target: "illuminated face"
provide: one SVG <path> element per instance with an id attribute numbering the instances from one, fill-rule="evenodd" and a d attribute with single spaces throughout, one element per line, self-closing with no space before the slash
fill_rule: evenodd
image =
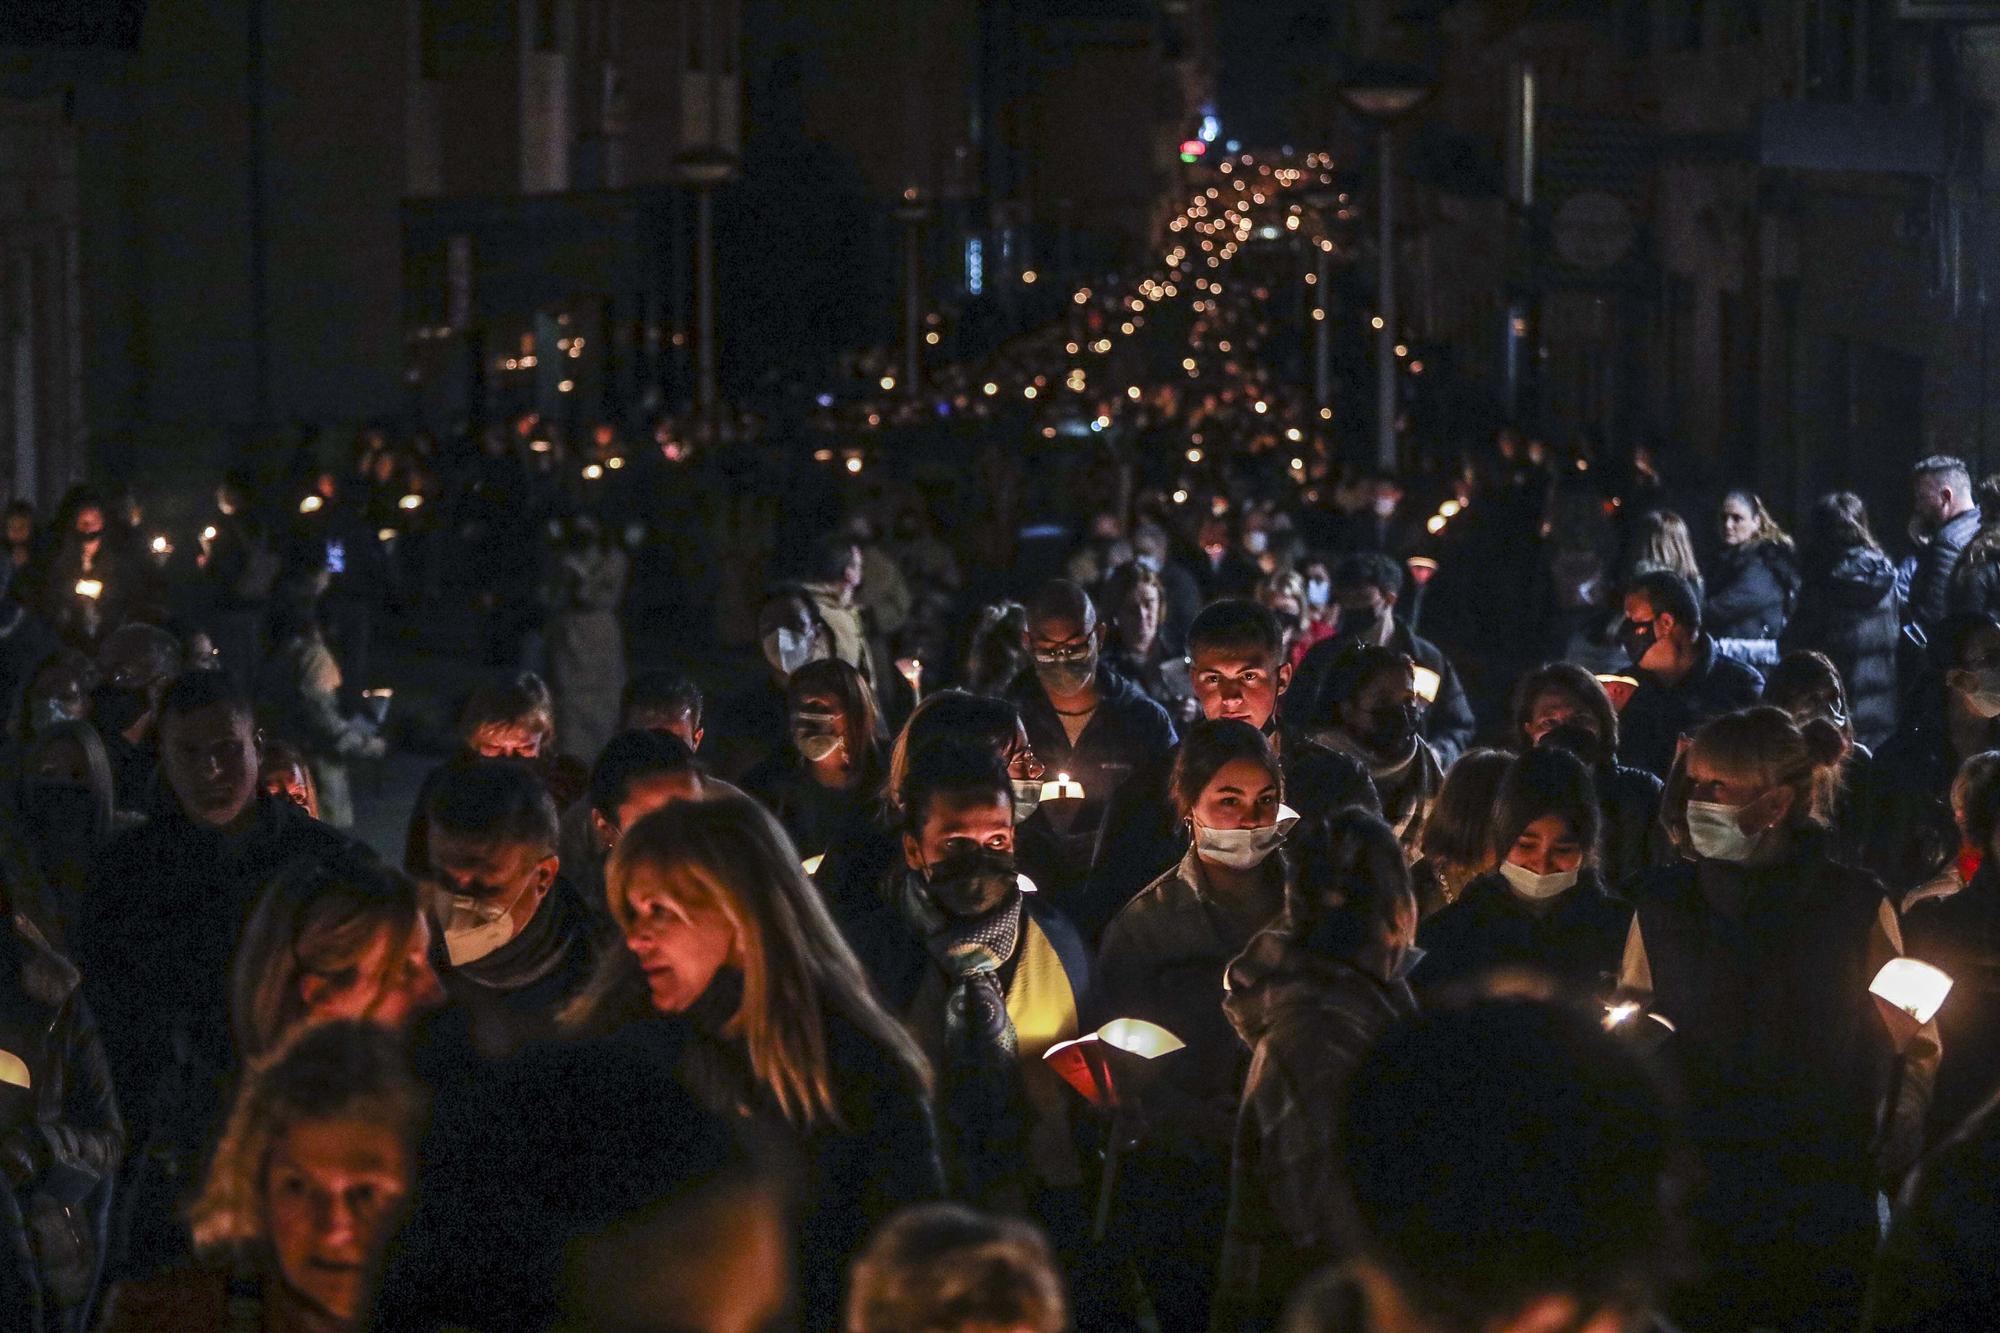
<path id="1" fill-rule="evenodd" d="M 534 759 L 540 756 L 544 738 L 541 730 L 521 723 L 499 722 L 481 725 L 473 734 L 470 743 L 472 748 L 484 758 Z"/>
<path id="2" fill-rule="evenodd" d="M 626 910 L 623 923 L 626 944 L 642 968 L 654 1008 L 664 1013 L 682 1013 L 700 999 L 725 965 L 741 965 L 737 929 L 720 909 L 709 905 L 689 906 L 673 895 L 665 878 L 648 866 L 635 867 L 626 884 Z"/>
<path id="3" fill-rule="evenodd" d="M 286 763 L 274 767 L 267 765 L 260 777 L 261 790 L 267 794 L 278 796 L 291 802 L 313 817 L 318 818 L 318 809 L 309 777 L 298 764 Z"/>
<path id="4" fill-rule="evenodd" d="M 1288 664 L 1275 665 L 1260 654 L 1237 649 L 1204 647 L 1191 652 L 1190 673 L 1194 695 L 1208 720 L 1228 718 L 1243 721 L 1260 730 L 1267 725 L 1289 683 L 1291 672 Z"/>
<path id="5" fill-rule="evenodd" d="M 275 1145 L 265 1171 L 264 1204 L 269 1238 L 281 1281 L 300 1300 L 346 1327 L 360 1318 L 369 1271 L 379 1258 L 410 1180 L 411 1164 L 400 1139 L 388 1128 L 357 1120 L 335 1119 L 296 1123 Z"/>
<path id="6" fill-rule="evenodd" d="M 997 794 L 989 799 L 940 797 L 931 801 L 918 838 L 905 836 L 906 859 L 911 868 L 919 871 L 976 848 L 1012 854 L 1016 846 L 1012 802 L 1008 795 Z"/>
<path id="7" fill-rule="evenodd" d="M 1278 783 L 1275 775 L 1254 760 L 1245 758 L 1230 761 L 1219 769 L 1204 788 L 1191 813 L 1196 824 L 1214 831 L 1269 827 L 1276 823 L 1280 804 Z"/>
<path id="8" fill-rule="evenodd" d="M 1738 546 L 1752 539 L 1755 531 L 1754 517 L 1749 507 L 1740 499 L 1732 497 L 1725 501 L 1720 510 L 1720 529 L 1723 542 L 1728 546 Z"/>
<path id="9" fill-rule="evenodd" d="M 94 549 L 102 539 L 105 526 L 105 517 L 103 511 L 94 506 L 81 509 L 75 516 L 74 529 L 85 549 Z"/>
<path id="10" fill-rule="evenodd" d="M 1530 823 L 1521 832 L 1505 857 L 1508 861 L 1539 876 L 1577 870 L 1582 864 L 1584 850 L 1569 822 L 1554 814 L 1548 814 Z"/>
<path id="11" fill-rule="evenodd" d="M 335 975 L 307 973 L 300 977 L 301 998 L 305 1001 L 310 1022 L 350 1019 L 369 1021 L 401 1030 L 414 1015 L 442 1003 L 443 991 L 429 960 L 431 933 L 428 919 L 419 913 L 413 928 L 406 931 L 384 926 L 377 930 L 354 958 Z"/>

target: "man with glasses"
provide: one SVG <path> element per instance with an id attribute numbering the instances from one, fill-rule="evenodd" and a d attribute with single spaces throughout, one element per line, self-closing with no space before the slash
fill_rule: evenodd
<path id="1" fill-rule="evenodd" d="M 1095 609 L 1084 590 L 1069 580 L 1051 580 L 1029 600 L 1026 643 L 1034 665 L 1016 681 L 1008 695 L 1020 710 L 1032 750 L 1046 769 L 1081 786 L 1080 796 L 1068 787 L 1045 798 L 1043 809 L 1059 840 L 1064 878 L 1079 884 L 1089 867 L 1097 834 L 1110 799 L 1135 770 L 1171 752 L 1178 739 L 1168 714 L 1136 685 L 1100 661 L 1101 630 Z"/>
<path id="2" fill-rule="evenodd" d="M 1641 683 L 1620 714 L 1620 760 L 1666 778 L 1677 754 L 1680 738 L 1714 717 L 1754 705 L 1762 695 L 1763 677 L 1753 666 L 1718 655 L 1713 639 L 1702 630 L 1699 600 L 1685 579 L 1668 571 L 1653 571 L 1635 578 L 1626 591 L 1621 641 Z"/>

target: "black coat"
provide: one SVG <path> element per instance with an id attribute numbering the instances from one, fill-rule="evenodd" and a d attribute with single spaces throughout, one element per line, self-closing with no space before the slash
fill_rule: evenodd
<path id="1" fill-rule="evenodd" d="M 1739 639 L 1776 639 L 1782 630 L 1800 582 L 1796 561 L 1789 545 L 1773 541 L 1760 541 L 1723 549 L 1709 567 L 1703 626 L 1713 637 Z"/>
<path id="2" fill-rule="evenodd" d="M 1631 876 L 1673 858 L 1672 847 L 1659 817 L 1664 782 L 1652 773 L 1613 762 L 1598 769 L 1593 777 L 1601 814 L 1601 874 L 1606 886 L 1615 889 Z"/>
<path id="3" fill-rule="evenodd" d="M 1893 735 L 1861 773 L 1856 773 L 1843 814 L 1842 836 L 1861 848 L 1861 864 L 1880 879 L 1898 898 L 1932 880 L 1955 859 L 1961 838 L 1949 804 L 1949 788 L 1964 757 L 1954 754 L 1945 726 L 1919 721 Z M 2000 742 L 2000 726 L 1989 727 L 1987 749 Z"/>
<path id="4" fill-rule="evenodd" d="M 1942 969 L 1954 983 L 1937 1017 L 1943 1053 L 1934 1088 L 1926 1140 L 1935 1143 L 1953 1132 L 2000 1089 L 2000 866 L 1988 859 L 1965 889 L 1947 897 L 1919 902 L 1910 908 L 1903 922 L 1906 951 Z"/>
<path id="5" fill-rule="evenodd" d="M 1952 610 L 1953 576 L 1964 551 L 1979 531 L 1983 517 L 1976 506 L 1950 520 L 1918 550 L 1915 569 L 1910 582 L 1905 618 L 1927 631 L 1934 629 Z"/>
<path id="6" fill-rule="evenodd" d="M 1841 673 L 1857 740 L 1872 747 L 1880 745 L 1895 729 L 1898 697 L 1897 660 L 1900 631 L 1894 566 L 1880 550 L 1857 546 L 1841 551 L 1831 563 L 1807 567 L 1793 616 L 1778 639 L 1781 651 L 1814 650 L 1824 653 Z"/>
<path id="7" fill-rule="evenodd" d="M 1419 666 L 1435 672 L 1440 678 L 1437 696 L 1425 710 L 1419 732 L 1431 745 L 1441 767 L 1448 768 L 1473 742 L 1478 725 L 1459 676 L 1452 664 L 1435 644 L 1413 633 L 1406 624 L 1396 621 L 1385 646 L 1408 655 Z M 1280 708 L 1284 723 L 1295 728 L 1314 729 L 1330 724 L 1334 701 L 1321 697 L 1328 670 L 1350 641 L 1335 637 L 1316 643 L 1300 662 Z"/>
<path id="8" fill-rule="evenodd" d="M 605 950 L 614 946 L 602 917 L 587 910 L 582 897 L 566 876 L 558 875 L 533 917 L 513 939 L 487 956 L 461 966 L 452 966 L 441 930 L 432 934 L 431 959 L 449 1001 L 468 1018 L 475 1041 L 491 1054 L 502 1054 L 555 1034 L 559 1018 L 590 981 Z"/>
<path id="9" fill-rule="evenodd" d="M 1715 717 L 1755 705 L 1763 689 L 1762 674 L 1748 664 L 1717 654 L 1713 639 L 1704 632 L 1696 639 L 1696 660 L 1690 675 L 1673 687 L 1646 672 L 1637 672 L 1641 682 L 1620 714 L 1620 760 L 1665 778 L 1673 763 L 1680 738 Z"/>
<path id="10" fill-rule="evenodd" d="M 1527 903 L 1512 891 L 1499 871 L 1489 872 L 1468 884 L 1458 900 L 1421 923 L 1417 943 L 1425 952 L 1411 973 L 1411 984 L 1427 996 L 1501 970 L 1525 969 L 1549 976 L 1571 998 L 1589 999 L 1607 995 L 1613 988 L 1631 916 L 1629 906 L 1605 892 L 1595 870 L 1585 870 L 1574 887 L 1545 905 Z"/>
<path id="11" fill-rule="evenodd" d="M 1923 1161 L 1904 1195 L 1876 1261 L 1861 1327 L 1868 1333 L 1951 1333 L 2000 1327 L 2000 1287 L 1991 1276 L 2000 1269 L 2000 1229 L 1992 1221 L 2000 1212 L 2000 1105 L 1988 1104 L 1954 1137 Z"/>

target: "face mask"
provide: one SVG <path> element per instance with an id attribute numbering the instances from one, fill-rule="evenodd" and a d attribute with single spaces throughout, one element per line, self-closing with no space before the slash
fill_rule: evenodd
<path id="1" fill-rule="evenodd" d="M 1386 757 L 1398 756 L 1408 749 L 1417 732 L 1418 716 L 1417 706 L 1413 703 L 1399 707 L 1393 712 L 1370 716 L 1368 727 L 1357 734 L 1357 739 L 1377 754 Z"/>
<path id="2" fill-rule="evenodd" d="M 1620 640 L 1630 662 L 1636 667 L 1657 641 L 1657 631 L 1654 622 L 1638 623 L 1628 621 L 1620 634 Z"/>
<path id="3" fill-rule="evenodd" d="M 152 706 L 146 691 L 105 684 L 93 689 L 91 696 L 91 716 L 102 732 L 124 732 L 138 722 Z"/>
<path id="4" fill-rule="evenodd" d="M 1392 497 L 1378 497 L 1373 500 L 1373 511 L 1377 516 L 1385 518 L 1393 516 L 1397 505 L 1397 500 Z"/>
<path id="5" fill-rule="evenodd" d="M 1013 821 L 1017 826 L 1032 816 L 1040 804 L 1043 781 L 1038 780 L 1012 780 L 1011 784 L 1014 794 L 1014 808 Z"/>
<path id="6" fill-rule="evenodd" d="M 1004 903 L 1009 894 L 1018 891 L 1019 877 L 1013 853 L 976 846 L 968 850 L 954 852 L 927 869 L 926 886 L 936 905 L 948 915 L 961 918 L 981 916 Z"/>
<path id="7" fill-rule="evenodd" d="M 2000 669 L 1983 669 L 1976 671 L 1962 671 L 1957 674 L 1954 687 L 1970 711 L 1982 718 L 1990 719 L 2000 715 Z"/>
<path id="8" fill-rule="evenodd" d="M 1244 534 L 1242 543 L 1245 550 L 1252 555 L 1262 555 L 1267 551 L 1269 544 L 1269 538 L 1267 533 L 1261 530 L 1254 530 Z"/>
<path id="9" fill-rule="evenodd" d="M 1135 556 L 1135 564 L 1156 574 L 1162 571 L 1163 562 L 1157 554 L 1142 553 Z"/>
<path id="10" fill-rule="evenodd" d="M 1231 870 L 1246 871 L 1258 867 L 1275 851 L 1298 820 L 1298 815 L 1287 806 L 1280 806 L 1276 824 L 1267 827 L 1243 829 L 1212 829 L 1197 823 L 1195 827 L 1198 855 L 1203 860 Z"/>
<path id="11" fill-rule="evenodd" d="M 1538 874 L 1509 861 L 1501 864 L 1498 869 L 1511 889 L 1520 896 L 1531 901 L 1546 901 L 1566 892 L 1576 884 L 1580 872 L 1575 870 Z"/>
<path id="12" fill-rule="evenodd" d="M 792 629 L 779 628 L 764 636 L 763 651 L 766 659 L 775 670 L 788 677 L 812 659 L 814 643 L 812 635 L 800 633 Z"/>
<path id="13" fill-rule="evenodd" d="M 845 743 L 840 730 L 841 719 L 837 714 L 803 712 L 795 716 L 792 733 L 795 746 L 808 762 L 817 763 L 828 758 Z"/>
<path id="14" fill-rule="evenodd" d="M 1089 687 L 1096 675 L 1098 656 L 1094 641 L 1088 652 L 1081 657 L 1064 659 L 1050 658 L 1037 653 L 1034 658 L 1034 669 L 1038 679 L 1048 694 L 1065 697 L 1077 695 Z"/>
<path id="15" fill-rule="evenodd" d="M 1759 835 L 1745 832 L 1738 821 L 1746 807 L 1691 801 L 1687 804 L 1687 823 L 1691 841 L 1697 854 L 1706 859 L 1737 863 L 1746 862 L 1758 846 Z"/>
<path id="16" fill-rule="evenodd" d="M 1309 605 L 1316 609 L 1324 609 L 1330 602 L 1330 582 L 1325 579 L 1311 579 L 1306 582 L 1306 592 Z"/>
<path id="17" fill-rule="evenodd" d="M 488 956 L 508 944 L 517 932 L 509 914 L 531 885 L 525 886 L 505 903 L 456 894 L 442 894 L 441 927 L 450 963 L 455 967 L 463 967 Z"/>

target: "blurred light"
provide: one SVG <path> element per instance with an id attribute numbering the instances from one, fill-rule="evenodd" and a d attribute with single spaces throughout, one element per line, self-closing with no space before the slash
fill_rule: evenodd
<path id="1" fill-rule="evenodd" d="M 104 585 L 101 581 L 93 579 L 80 579 L 75 585 L 75 594 L 94 600 L 99 598 L 102 594 Z"/>
<path id="2" fill-rule="evenodd" d="M 171 544 L 164 535 L 157 535 L 151 539 L 150 548 L 154 554 L 163 555 L 171 551 Z"/>
<path id="3" fill-rule="evenodd" d="M 1037 271 L 1030 269 L 1022 271 L 1021 278 L 1022 283 L 1029 285 L 1034 284 L 1038 278 Z"/>
<path id="4" fill-rule="evenodd" d="M 1371 318 L 1370 322 L 1371 328 L 1379 331 L 1384 328 L 1384 321 L 1382 317 L 1378 315 Z"/>
<path id="5" fill-rule="evenodd" d="M 1285 432 L 1287 440 L 1295 443 L 1301 441 L 1303 437 L 1302 432 L 1298 427 L 1291 427 Z"/>
<path id="6" fill-rule="evenodd" d="M 863 459 L 858 456 L 849 456 L 845 462 L 846 470 L 851 474 L 858 474 L 863 468 Z"/>
<path id="7" fill-rule="evenodd" d="M 887 391 L 893 390 L 896 384 L 895 377 L 888 375 L 884 375 L 879 381 L 879 385 L 882 390 Z"/>
<path id="8" fill-rule="evenodd" d="M 624 468 L 626 459 L 622 456 L 613 456 L 606 460 L 605 466 L 613 470 L 618 470 Z"/>
<path id="9" fill-rule="evenodd" d="M 814 451 L 813 457 L 815 461 L 824 463 L 832 461 L 834 457 L 834 451 L 827 448 L 822 448 Z"/>
<path id="10" fill-rule="evenodd" d="M 405 511 L 413 511 L 423 506 L 424 500 L 420 494 L 414 492 L 403 495 L 398 502 L 398 507 Z"/>
<path id="11" fill-rule="evenodd" d="M 1455 499 L 1448 499 L 1440 504 L 1438 511 L 1440 515 L 1448 519 L 1454 517 L 1460 512 L 1462 507 L 1459 501 Z"/>
<path id="12" fill-rule="evenodd" d="M 1253 404 L 1253 410 L 1260 415 L 1268 413 L 1269 409 L 1269 404 L 1265 401 L 1260 399 Z"/>
<path id="13" fill-rule="evenodd" d="M 559 392 L 564 393 L 569 393 L 573 391 L 575 387 L 575 383 L 573 380 L 565 379 L 558 383 L 557 387 Z"/>
<path id="14" fill-rule="evenodd" d="M 938 345 L 941 340 L 939 333 L 932 331 L 925 334 L 925 340 L 928 345 Z"/>
<path id="15" fill-rule="evenodd" d="M 600 464 L 592 463 L 585 466 L 582 470 L 582 477 L 587 480 L 594 480 L 601 479 L 604 474 L 604 469 Z"/>
<path id="16" fill-rule="evenodd" d="M 983 393 L 989 396 L 997 395 L 999 387 L 995 381 L 986 381 L 982 387 Z"/>
<path id="17" fill-rule="evenodd" d="M 1023 397 L 1029 399 L 1034 399 L 1038 392 L 1037 387 L 1031 384 L 1023 388 Z"/>
<path id="18" fill-rule="evenodd" d="M 1428 532 L 1435 535 L 1442 531 L 1447 524 L 1447 520 L 1442 515 L 1434 515 L 1427 521 L 1426 526 Z"/>
<path id="19" fill-rule="evenodd" d="M 205 543 L 214 541 L 218 534 L 217 528 L 211 525 L 203 528 L 201 534 L 201 541 Z"/>
<path id="20" fill-rule="evenodd" d="M 303 514 L 310 514 L 318 511 L 323 507 L 324 501 L 318 494 L 312 494 L 303 498 L 299 505 L 299 512 Z"/>
<path id="21" fill-rule="evenodd" d="M 1186 458 L 1189 463 L 1198 464 L 1203 460 L 1204 455 L 1202 449 L 1198 448 L 1191 448 L 1186 451 Z"/>
<path id="22" fill-rule="evenodd" d="M 1410 352 L 1406 344 L 1397 344 L 1394 349 L 1396 357 L 1407 357 Z"/>
<path id="23" fill-rule="evenodd" d="M 1172 496 L 1173 502 L 1177 504 L 1184 504 L 1188 502 L 1189 496 L 1189 492 L 1184 489 L 1177 489 Z"/>
<path id="24" fill-rule="evenodd" d="M 1414 671 L 1414 693 L 1428 705 L 1435 702 L 1442 680 L 1440 673 L 1424 666 L 1415 666 Z"/>
<path id="25" fill-rule="evenodd" d="M 530 450 L 537 454 L 549 453 L 552 447 L 551 442 L 545 439 L 537 439 L 530 442 Z"/>
<path id="26" fill-rule="evenodd" d="M 1334 417 L 1331 407 L 1322 407 L 1319 414 L 1322 420 L 1330 420 Z"/>
<path id="27" fill-rule="evenodd" d="M 1869 987 L 1870 993 L 1911 1018 L 1919 1025 L 1926 1024 L 1935 1016 L 1953 986 L 1953 980 L 1940 969 L 1912 958 L 1900 957 L 1889 960 L 1876 975 Z"/>
<path id="28" fill-rule="evenodd" d="M 385 527 L 378 530 L 378 541 L 384 544 L 394 541 L 398 536 L 397 529 Z"/>

